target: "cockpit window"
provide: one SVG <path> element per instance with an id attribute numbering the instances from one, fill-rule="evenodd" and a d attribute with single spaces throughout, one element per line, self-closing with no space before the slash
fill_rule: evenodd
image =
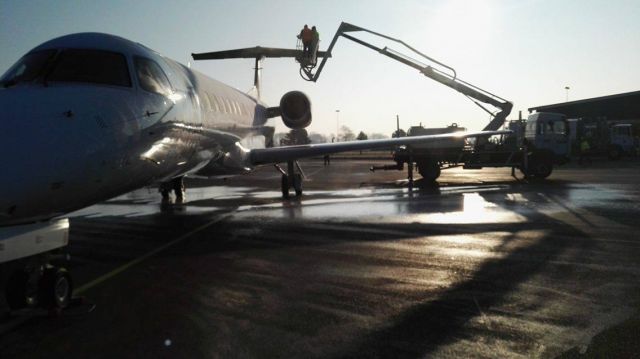
<path id="1" fill-rule="evenodd" d="M 131 82 L 126 60 L 123 54 L 106 51 L 85 49 L 66 49 L 59 54 L 55 64 L 51 72 L 45 75 L 44 81 L 79 82 L 97 83 L 118 86 L 131 87 Z"/>
<path id="2" fill-rule="evenodd" d="M 172 93 L 170 84 L 165 74 L 157 63 L 149 59 L 140 57 L 136 57 L 134 61 L 137 77 L 141 88 L 147 91 L 164 95 L 168 95 Z"/>
<path id="3" fill-rule="evenodd" d="M 44 50 L 35 52 L 29 53 L 24 56 L 4 74 L 0 80 L 0 84 L 5 87 L 9 87 L 17 84 L 21 82 L 28 82 L 33 81 L 44 72 L 46 66 L 54 56 L 57 50 Z"/>

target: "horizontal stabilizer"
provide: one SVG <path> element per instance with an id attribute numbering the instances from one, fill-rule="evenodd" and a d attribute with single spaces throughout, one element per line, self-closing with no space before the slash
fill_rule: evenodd
<path id="1" fill-rule="evenodd" d="M 258 46 L 257 47 L 231 50 L 220 51 L 201 53 L 192 53 L 193 60 L 211 60 L 237 58 L 281 58 L 288 57 L 293 58 L 300 57 L 303 50 L 262 47 Z M 323 57 L 327 56 L 327 52 L 319 51 L 317 57 Z M 328 57 L 331 57 L 329 53 Z"/>

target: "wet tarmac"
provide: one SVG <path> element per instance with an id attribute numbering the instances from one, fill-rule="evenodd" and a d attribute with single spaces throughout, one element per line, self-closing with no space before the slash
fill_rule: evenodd
<path id="1" fill-rule="evenodd" d="M 590 167 L 567 166 L 556 171 L 546 183 L 530 183 L 512 178 L 508 169 L 445 170 L 436 187 L 419 183 L 409 191 L 403 172 L 368 172 L 371 161 L 334 161 L 326 168 L 320 160 L 302 163 L 308 179 L 302 199 L 283 200 L 279 192 L 279 173 L 269 166 L 249 176 L 188 181 L 188 202 L 182 205 L 162 204 L 155 189 L 142 189 L 71 214 L 69 267 L 79 293 L 96 306 L 90 313 L 86 304 L 53 319 L 41 312 L 24 312 L 0 320 L 0 354 L 2 358 L 77 358 L 152 357 L 156 358 L 315 357 L 555 357 L 569 350 L 583 353 L 595 335 L 638 314 L 640 300 L 640 186 L 640 161 L 596 162 Z"/>

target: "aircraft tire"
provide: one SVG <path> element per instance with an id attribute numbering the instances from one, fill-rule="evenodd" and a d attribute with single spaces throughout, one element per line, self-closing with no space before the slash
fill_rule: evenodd
<path id="1" fill-rule="evenodd" d="M 185 189 L 183 177 L 179 177 L 172 180 L 171 185 L 174 192 L 177 200 L 182 200 L 184 197 L 185 193 Z"/>
<path id="2" fill-rule="evenodd" d="M 45 270 L 42 277 L 39 282 L 39 301 L 41 306 L 48 309 L 63 309 L 68 306 L 71 300 L 73 291 L 73 283 L 70 275 L 65 268 L 55 267 L 45 268 Z"/>
<path id="3" fill-rule="evenodd" d="M 299 197 L 301 196 L 303 192 L 302 187 L 302 178 L 301 174 L 296 174 L 294 175 L 294 179 L 293 188 L 294 186 L 296 196 Z"/>
<path id="4" fill-rule="evenodd" d="M 11 275 L 7 282 L 5 295 L 6 295 L 7 304 L 11 310 L 16 310 L 37 304 L 37 290 L 30 288 L 29 281 L 30 277 L 29 273 L 23 270 L 18 270 Z"/>
<path id="5" fill-rule="evenodd" d="M 170 199 L 170 191 L 165 189 L 161 189 L 163 190 L 160 190 L 161 196 L 163 201 L 166 201 Z"/>

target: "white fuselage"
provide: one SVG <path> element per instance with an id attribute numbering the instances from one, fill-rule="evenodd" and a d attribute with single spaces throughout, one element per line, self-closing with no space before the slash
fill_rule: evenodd
<path id="1" fill-rule="evenodd" d="M 192 70 L 141 45 L 115 36 L 95 33 L 84 33 L 65 36 L 49 41 L 35 48 L 23 58 L 35 53 L 47 59 L 37 76 L 27 77 L 21 75 L 21 66 L 30 66 L 19 62 L 5 74 L 0 90 L 0 154 L 2 169 L 0 180 L 0 226 L 42 220 L 92 204 L 149 184 L 196 172 L 208 174 L 249 171 L 242 159 L 244 148 L 264 147 L 270 140 L 265 107 L 252 97 Z M 113 83 L 108 79 L 83 78 L 82 67 L 91 66 L 91 58 L 100 58 L 101 54 L 107 54 L 109 59 L 125 59 Z M 150 63 L 158 65 L 169 84 L 163 86 L 144 76 L 155 74 Z M 96 64 L 113 73 L 117 66 Z M 9 81 L 14 73 L 16 81 Z"/>

